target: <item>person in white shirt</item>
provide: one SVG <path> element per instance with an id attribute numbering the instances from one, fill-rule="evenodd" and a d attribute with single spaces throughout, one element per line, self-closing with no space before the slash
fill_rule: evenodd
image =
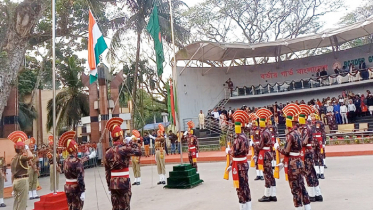
<path id="1" fill-rule="evenodd" d="M 205 124 L 205 117 L 201 109 L 200 112 L 198 116 L 199 122 L 199 128 L 200 130 L 205 129 L 204 122 Z"/>
<path id="2" fill-rule="evenodd" d="M 329 112 L 333 113 L 334 108 L 330 102 L 329 101 L 327 108 L 327 113 L 331 113 Z"/>
<path id="3" fill-rule="evenodd" d="M 340 107 L 340 112 L 342 120 L 343 125 L 344 124 L 348 124 L 347 114 L 348 110 L 346 105 L 343 103 L 342 104 Z"/>
<path id="4" fill-rule="evenodd" d="M 355 116 L 356 108 L 352 100 L 349 101 L 350 104 L 348 106 L 348 118 L 350 123 L 353 123 L 355 120 Z"/>

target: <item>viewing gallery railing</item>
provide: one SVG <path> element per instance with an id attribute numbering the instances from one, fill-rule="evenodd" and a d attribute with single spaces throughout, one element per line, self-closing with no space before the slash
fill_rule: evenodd
<path id="1" fill-rule="evenodd" d="M 240 87 L 236 87 L 232 92 L 232 97 L 251 95 L 257 95 L 273 93 L 292 91 L 306 89 L 328 86 L 340 85 L 340 84 L 357 82 L 363 80 L 369 80 L 373 78 L 373 67 L 365 70 L 356 70 L 352 73 L 346 72 L 343 73 L 324 76 L 314 78 L 295 80 L 289 81 L 285 81 L 282 83 L 277 82 L 273 84 L 269 83 L 264 86 L 260 84 L 261 85 L 255 86 L 254 85 L 247 87 L 248 86 Z"/>

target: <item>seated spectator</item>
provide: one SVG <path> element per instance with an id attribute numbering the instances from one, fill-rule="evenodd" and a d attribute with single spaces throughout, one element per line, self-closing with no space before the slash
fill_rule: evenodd
<path id="1" fill-rule="evenodd" d="M 325 68 L 324 67 L 320 74 L 322 76 L 327 76 L 328 74 Z"/>

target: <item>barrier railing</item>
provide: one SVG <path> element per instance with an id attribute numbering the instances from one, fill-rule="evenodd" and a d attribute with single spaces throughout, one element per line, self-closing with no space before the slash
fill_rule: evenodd
<path id="1" fill-rule="evenodd" d="M 254 85 L 250 86 L 236 87 L 232 92 L 232 97 L 242 96 L 249 95 L 257 95 L 273 93 L 284 92 L 298 90 L 316 88 L 324 86 L 328 86 L 339 85 L 345 83 L 349 83 L 358 82 L 362 80 L 369 80 L 373 78 L 373 69 L 370 68 L 365 70 L 357 70 L 353 73 L 345 72 L 343 73 L 324 76 L 313 78 L 303 79 L 297 80 L 285 81 L 282 83 L 277 82 L 273 84 L 269 83 L 263 86 L 262 84 L 255 86 Z"/>
<path id="2" fill-rule="evenodd" d="M 39 160 L 40 172 L 40 177 L 50 176 L 50 166 L 48 158 L 43 158 L 40 162 L 40 158 Z M 98 158 L 96 157 L 94 158 L 92 158 L 84 162 L 84 168 L 92 168 L 97 166 L 97 162 Z M 61 159 L 60 161 L 61 169 L 63 169 L 64 161 L 64 159 Z"/>

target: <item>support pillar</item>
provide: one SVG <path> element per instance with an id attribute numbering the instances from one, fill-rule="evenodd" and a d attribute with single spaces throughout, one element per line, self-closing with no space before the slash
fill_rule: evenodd
<path id="1" fill-rule="evenodd" d="M 119 109 L 119 90 L 120 92 L 119 88 L 122 83 L 123 83 L 124 79 L 123 75 L 123 71 L 120 71 L 111 82 L 110 84 L 111 92 L 111 98 L 114 102 L 114 106 L 115 105 L 112 111 L 112 117 L 119 117 L 120 112 Z"/>

